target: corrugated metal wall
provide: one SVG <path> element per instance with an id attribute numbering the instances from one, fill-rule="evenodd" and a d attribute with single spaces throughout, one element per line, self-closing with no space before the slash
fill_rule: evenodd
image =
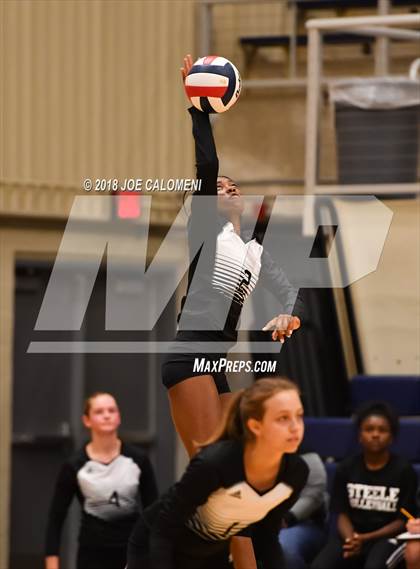
<path id="1" fill-rule="evenodd" d="M 166 0 L 9 0 L 0 4 L 0 15 L 2 39 L 0 53 L 1 87 L 0 142 L 0 205 L 15 204 L 18 194 L 26 195 L 22 209 L 30 207 L 31 190 L 36 192 L 37 200 L 50 195 L 50 212 L 59 215 L 67 199 L 58 200 L 58 210 L 54 199 L 63 192 L 69 198 L 73 189 L 81 187 L 83 178 L 172 178 L 193 176 L 193 157 L 189 118 L 185 110 L 187 106 L 180 79 L 179 67 L 186 52 L 194 52 L 195 1 Z M 3 408 L 0 459 L 0 568 L 8 567 L 8 537 L 11 422 L 10 418 L 11 384 L 12 317 L 9 308 L 2 329 L 3 374 L 0 401 Z M 2 255 L 3 294 L 0 300 L 10 307 L 14 288 L 12 255 Z M 0 245 L 4 252 L 10 235 L 0 233 Z M 176 197 L 171 193 L 168 197 L 172 204 Z"/>
<path id="2" fill-rule="evenodd" d="M 88 0 L 15 0 L 3 3 L 3 47 L 4 82 L 3 89 L 3 138 L 1 178 L 6 181 L 78 186 L 85 177 L 99 178 L 152 177 L 160 178 L 192 175 L 192 167 L 189 125 L 185 112 L 186 103 L 179 76 L 179 67 L 185 52 L 193 50 L 194 2 L 166 0 L 153 1 L 135 0 L 104 1 Z"/>

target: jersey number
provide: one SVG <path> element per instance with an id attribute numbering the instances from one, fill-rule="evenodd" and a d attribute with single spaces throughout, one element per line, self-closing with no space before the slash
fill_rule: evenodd
<path id="1" fill-rule="evenodd" d="M 109 500 L 110 505 L 111 504 L 114 504 L 115 506 L 120 507 L 118 492 L 116 491 L 114 491 Z"/>
<path id="2" fill-rule="evenodd" d="M 246 277 L 242 278 L 241 283 L 240 281 L 239 287 L 246 286 L 250 285 L 252 273 L 248 270 L 244 270 Z"/>

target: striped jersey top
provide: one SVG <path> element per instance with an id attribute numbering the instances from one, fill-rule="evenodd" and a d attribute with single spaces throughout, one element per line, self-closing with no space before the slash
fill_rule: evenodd
<path id="1" fill-rule="evenodd" d="M 232 301 L 234 301 L 242 306 L 249 295 L 255 287 L 257 283 L 261 266 L 261 258 L 263 247 L 254 238 L 246 244 L 242 239 L 235 231 L 231 222 L 227 222 L 217 237 L 215 261 L 212 277 L 212 282 L 213 288 Z"/>

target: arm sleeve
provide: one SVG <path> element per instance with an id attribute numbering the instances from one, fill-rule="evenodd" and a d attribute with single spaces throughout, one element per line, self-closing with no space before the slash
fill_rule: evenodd
<path id="1" fill-rule="evenodd" d="M 325 500 L 327 484 L 327 477 L 325 468 L 319 456 L 315 453 L 309 453 L 300 457 L 305 461 L 309 468 L 309 473 L 306 485 L 303 488 L 298 499 L 290 511 L 292 518 L 298 522 L 306 520 L 315 512 L 320 508 L 325 505 Z"/>
<path id="2" fill-rule="evenodd" d="M 218 471 L 204 455 L 205 451 L 200 451 L 191 461 L 182 479 L 170 489 L 161 500 L 161 507 L 155 521 L 151 527 L 150 542 L 150 566 L 156 569 L 174 569 L 174 559 L 173 546 L 176 542 L 188 519 L 200 504 L 204 504 L 210 494 L 220 487 L 220 483 Z"/>
<path id="3" fill-rule="evenodd" d="M 285 273 L 277 264 L 268 252 L 264 250 L 262 256 L 262 263 L 260 277 L 261 284 L 268 290 L 273 293 L 276 298 L 280 301 L 286 314 L 298 316 L 302 322 L 304 318 L 304 304 L 301 296 L 297 288 L 293 287 L 289 281 Z"/>
<path id="4" fill-rule="evenodd" d="M 148 457 L 144 456 L 141 467 L 141 474 L 139 484 L 139 490 L 141 502 L 143 509 L 147 507 L 158 499 L 158 491 L 157 484 L 154 471 L 151 463 Z"/>
<path id="5" fill-rule="evenodd" d="M 188 108 L 192 121 L 192 130 L 195 146 L 196 168 L 196 178 L 201 181 L 201 189 L 193 194 L 191 202 L 191 213 L 188 223 L 188 235 L 190 254 L 190 265 L 188 275 L 188 281 L 187 294 L 193 278 L 201 251 L 197 254 L 192 252 L 192 248 L 195 252 L 198 243 L 207 243 L 206 256 L 202 261 L 201 270 L 207 274 L 211 273 L 216 252 L 217 224 L 217 195 L 218 159 L 211 126 L 208 114 L 200 111 L 194 107 Z M 186 295 L 181 299 L 181 312 L 186 301 Z M 180 321 L 181 313 L 176 318 Z M 201 200 L 202 196 L 208 199 Z"/>
<path id="6" fill-rule="evenodd" d="M 69 463 L 65 463 L 61 469 L 56 484 L 52 501 L 50 506 L 47 525 L 46 546 L 45 556 L 52 556 L 59 555 L 61 532 L 68 509 L 77 490 L 77 485 L 76 474 L 73 467 Z"/>
<path id="7" fill-rule="evenodd" d="M 407 511 L 416 515 L 417 510 L 416 503 L 416 493 L 418 484 L 417 479 L 417 475 L 412 466 L 408 464 L 402 475 L 401 479 L 400 488 L 401 488 L 399 496 L 397 509 L 398 513 L 398 516 L 406 521 L 405 516 L 400 512 L 400 508 L 406 509 Z"/>
<path id="8" fill-rule="evenodd" d="M 210 121 L 208 114 L 200 111 L 192 106 L 189 110 L 192 120 L 192 129 L 195 145 L 196 171 L 197 179 L 202 180 L 200 192 L 196 195 L 217 195 L 218 158 Z"/>

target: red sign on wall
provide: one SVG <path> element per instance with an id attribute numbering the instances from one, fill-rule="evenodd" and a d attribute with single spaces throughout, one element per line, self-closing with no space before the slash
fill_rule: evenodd
<path id="1" fill-rule="evenodd" d="M 141 197 L 138 195 L 127 194 L 127 192 L 119 192 L 116 197 L 117 202 L 116 213 L 117 217 L 121 219 L 136 219 L 140 217 L 141 211 L 141 205 L 140 201 Z"/>

